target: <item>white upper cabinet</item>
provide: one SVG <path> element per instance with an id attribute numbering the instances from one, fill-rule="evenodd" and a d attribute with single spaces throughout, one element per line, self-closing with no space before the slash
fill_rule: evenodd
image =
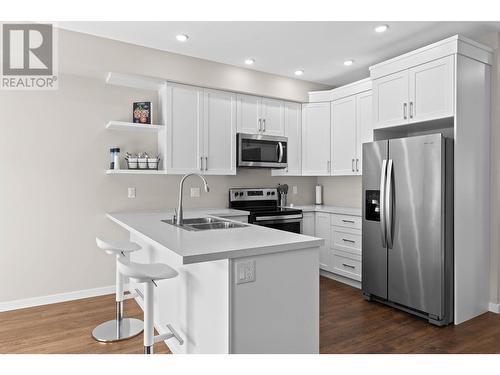
<path id="1" fill-rule="evenodd" d="M 288 167 L 283 169 L 276 169 L 272 170 L 272 176 L 300 176 L 302 172 L 302 107 L 301 103 L 288 102 L 284 102 L 285 136 L 288 138 L 287 143 L 287 159 Z"/>
<path id="2" fill-rule="evenodd" d="M 279 100 L 272 99 L 266 98 L 262 98 L 261 103 L 262 132 L 267 135 L 272 135 L 281 136 L 285 134 L 284 107 L 284 102 Z"/>
<path id="3" fill-rule="evenodd" d="M 196 172 L 205 174 L 224 175 L 236 175 L 236 94 L 228 92 L 207 89 L 191 86 L 168 83 L 167 88 L 166 115 L 166 174 L 182 174 Z"/>
<path id="4" fill-rule="evenodd" d="M 167 173 L 176 174 L 182 174 L 196 171 L 201 172 L 202 168 L 202 142 L 203 120 L 203 89 L 196 87 L 169 83 L 167 87 L 166 120 L 166 161 L 164 161 Z"/>
<path id="5" fill-rule="evenodd" d="M 453 56 L 449 56 L 426 63 L 413 68 L 409 69 L 409 122 L 418 122 L 453 116 L 454 80 L 454 60 Z"/>
<path id="6" fill-rule="evenodd" d="M 341 99 L 337 100 L 331 103 L 332 128 L 331 145 L 332 175 L 356 175 L 356 95 Z"/>
<path id="7" fill-rule="evenodd" d="M 453 104 L 454 92 L 454 56 L 447 56 L 420 64 L 414 67 L 383 76 L 373 81 L 373 100 L 374 122 L 375 128 L 381 128 L 431 120 L 452 116 L 454 112 Z"/>
<path id="8" fill-rule="evenodd" d="M 237 94 L 237 131 L 242 133 L 274 135 L 280 136 L 284 136 L 284 102 L 279 100 L 264 98 L 249 95 Z"/>
<path id="9" fill-rule="evenodd" d="M 256 134 L 260 133 L 262 129 L 261 110 L 261 98 L 249 95 L 237 94 L 237 128 L 238 132 L 245 133 Z"/>
<path id="10" fill-rule="evenodd" d="M 204 174 L 225 175 L 232 175 L 236 174 L 236 94 L 228 92 L 206 89 L 204 91 L 204 108 L 203 145 L 203 163 L 202 168 Z"/>
<path id="11" fill-rule="evenodd" d="M 372 96 L 372 91 L 368 91 L 356 95 L 356 117 L 357 115 L 356 126 L 357 141 L 356 148 L 356 173 L 360 176 L 362 173 L 362 143 L 373 142 L 373 124 L 372 105 L 373 101 Z"/>
<path id="12" fill-rule="evenodd" d="M 303 105 L 302 112 L 302 175 L 307 176 L 327 176 L 331 174 L 330 159 L 330 129 L 331 125 L 330 116 L 330 103 L 309 103 Z"/>
<path id="13" fill-rule="evenodd" d="M 375 128 L 379 128 L 400 125 L 408 121 L 408 90 L 409 86 L 408 77 L 408 71 L 402 71 L 377 79 L 373 81 L 374 121 Z"/>

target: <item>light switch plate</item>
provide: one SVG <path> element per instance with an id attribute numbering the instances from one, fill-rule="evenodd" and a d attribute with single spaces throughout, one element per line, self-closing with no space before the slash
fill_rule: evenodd
<path id="1" fill-rule="evenodd" d="M 256 273 L 255 260 L 236 260 L 235 263 L 235 280 L 236 284 L 240 284 L 252 282 L 256 281 Z"/>
<path id="2" fill-rule="evenodd" d="M 136 189 L 133 187 L 129 187 L 128 190 L 128 198 L 132 198 L 130 199 L 136 198 Z"/>
<path id="3" fill-rule="evenodd" d="M 292 193 L 294 194 L 298 194 L 298 190 L 297 186 L 292 186 Z"/>
<path id="4" fill-rule="evenodd" d="M 198 187 L 192 187 L 190 191 L 191 192 L 190 195 L 192 198 L 196 198 L 200 197 L 200 188 Z"/>

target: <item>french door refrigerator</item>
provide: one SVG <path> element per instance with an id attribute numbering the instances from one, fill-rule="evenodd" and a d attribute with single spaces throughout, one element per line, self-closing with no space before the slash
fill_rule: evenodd
<path id="1" fill-rule="evenodd" d="M 440 134 L 431 134 L 405 138 L 384 140 L 363 144 L 363 165 L 362 184 L 363 190 L 362 251 L 362 288 L 364 297 L 368 300 L 376 300 L 424 318 L 435 325 L 445 325 L 453 322 L 453 141 Z"/>

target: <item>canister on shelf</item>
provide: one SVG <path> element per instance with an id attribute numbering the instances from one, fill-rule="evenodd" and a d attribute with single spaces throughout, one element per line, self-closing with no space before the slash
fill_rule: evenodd
<path id="1" fill-rule="evenodd" d="M 119 158 L 120 152 L 120 148 L 115 147 L 110 149 L 110 154 L 111 158 L 110 163 L 110 169 L 115 170 L 119 170 L 120 168 L 120 162 Z"/>

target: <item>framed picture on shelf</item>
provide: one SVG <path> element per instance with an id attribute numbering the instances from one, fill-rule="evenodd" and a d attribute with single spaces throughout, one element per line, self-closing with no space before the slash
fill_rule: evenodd
<path id="1" fill-rule="evenodd" d="M 146 124 L 152 124 L 152 112 L 153 108 L 152 102 L 134 102 L 133 105 L 133 123 Z"/>

